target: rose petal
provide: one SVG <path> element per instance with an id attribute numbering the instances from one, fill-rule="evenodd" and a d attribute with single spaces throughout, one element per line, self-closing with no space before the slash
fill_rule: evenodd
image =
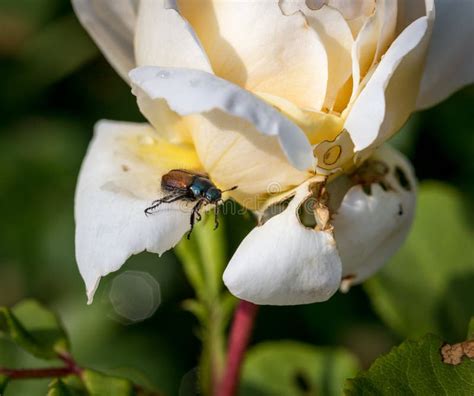
<path id="1" fill-rule="evenodd" d="M 327 140 L 317 144 L 313 150 L 314 155 L 317 160 L 317 170 L 319 174 L 329 174 L 337 172 L 345 167 L 352 167 L 353 165 L 354 145 L 350 136 L 346 130 L 342 130 L 339 135 L 332 140 L 327 141 Z"/>
<path id="2" fill-rule="evenodd" d="M 212 72 L 209 61 L 199 41 L 192 28 L 186 20 L 182 18 L 179 12 L 173 7 L 173 3 L 165 0 L 141 0 L 138 15 L 135 39 L 135 53 L 138 66 L 149 65 L 153 65 L 167 67 L 187 67 Z"/>
<path id="3" fill-rule="evenodd" d="M 404 30 L 391 45 L 357 99 L 348 115 L 345 126 L 354 142 L 356 152 L 377 145 L 389 138 L 405 123 L 411 112 L 415 110 L 415 104 L 418 93 L 421 76 L 430 36 L 433 16 L 433 10 L 429 9 L 428 15 L 417 20 Z"/>
<path id="4" fill-rule="evenodd" d="M 474 2 L 469 0 L 449 1 L 437 0 L 436 5 L 436 17 L 420 91 L 416 108 L 421 109 L 432 106 L 443 100 L 462 87 L 474 83 L 474 53 L 472 42 L 474 35 Z"/>
<path id="5" fill-rule="evenodd" d="M 244 120 L 228 115 L 221 111 L 214 110 L 201 115 L 190 116 L 186 117 L 194 142 L 196 150 L 204 168 L 216 185 L 224 190 L 238 185 L 236 190 L 229 193 L 239 203 L 250 210 L 254 210 L 265 204 L 268 196 L 292 189 L 311 177 L 311 172 L 297 170 L 289 163 L 276 138 L 260 134 L 253 125 Z"/>
<path id="6" fill-rule="evenodd" d="M 356 99 L 365 84 L 364 77 L 368 80 L 371 76 L 370 72 L 385 52 L 393 40 L 396 26 L 397 2 L 388 0 L 383 0 L 378 2 L 374 13 L 366 21 L 362 27 L 355 41 L 352 51 L 352 64 L 353 86 L 350 104 Z"/>
<path id="7" fill-rule="evenodd" d="M 356 0 L 358 1 L 350 0 L 329 0 L 328 5 L 337 9 L 343 14 L 346 19 L 351 20 L 362 16 L 366 16 L 370 15 L 373 11 L 375 7 L 375 0 Z"/>
<path id="8" fill-rule="evenodd" d="M 271 218 L 263 225 L 256 228 L 248 234 L 233 256 L 224 273 L 223 279 L 230 292 L 239 298 L 258 304 L 283 305 L 291 305 L 313 303 L 327 300 L 334 294 L 339 286 L 341 278 L 341 263 L 331 233 L 323 231 L 315 231 L 300 224 L 297 215 L 298 207 L 309 194 L 307 182 L 299 188 L 285 211 Z"/>
<path id="9" fill-rule="evenodd" d="M 299 169 L 304 170 L 312 168 L 313 160 L 310 144 L 303 131 L 272 107 L 249 92 L 242 89 L 235 85 L 206 72 L 187 69 L 151 67 L 142 67 L 134 70 L 130 73 L 130 77 L 135 87 L 134 92 L 143 102 L 147 102 L 147 96 L 151 101 L 165 99 L 172 110 L 183 116 L 217 110 L 243 119 L 253 124 L 258 131 L 264 135 L 278 138 L 282 149 L 292 164 Z M 153 106 L 149 104 L 146 109 L 152 110 Z"/>
<path id="10" fill-rule="evenodd" d="M 343 275 L 352 283 L 360 283 L 377 271 L 400 247 L 406 238 L 411 226 L 415 211 L 416 197 L 416 180 L 411 165 L 400 153 L 388 146 L 383 146 L 374 153 L 370 160 L 380 161 L 387 165 L 389 170 L 384 183 L 388 190 L 384 190 L 378 183 L 374 183 L 370 186 L 371 194 L 367 194 L 360 185 L 352 187 L 345 195 L 341 205 L 334 217 L 333 224 L 338 250 L 342 261 Z"/>
<path id="11" fill-rule="evenodd" d="M 394 39 L 396 30 L 397 14 L 398 10 L 396 1 L 388 0 L 379 1 L 377 4 L 377 11 L 381 11 L 382 17 L 379 36 L 377 44 L 377 47 L 374 59 L 373 64 L 378 63 Z"/>
<path id="12" fill-rule="evenodd" d="M 354 41 L 352 33 L 348 24 L 339 10 L 335 8 L 325 6 L 323 2 L 316 4 L 301 0 L 282 0 L 279 4 L 282 11 L 285 15 L 289 16 L 299 12 L 303 13 L 310 27 L 315 30 L 320 38 L 326 50 L 328 61 L 328 83 L 325 101 L 323 107 L 328 110 L 332 110 L 336 102 L 338 94 L 349 79 L 352 71 L 351 64 L 351 52 Z"/>
<path id="13" fill-rule="evenodd" d="M 416 20 L 426 15 L 427 6 L 426 4 L 426 0 L 397 0 L 398 5 L 397 22 L 396 35 L 400 34 L 403 30 Z"/>
<path id="14" fill-rule="evenodd" d="M 145 216 L 144 211 L 154 200 L 163 196 L 160 185 L 162 175 L 173 168 L 198 169 L 199 164 L 195 153 L 187 147 L 175 146 L 160 140 L 157 134 L 148 125 L 102 121 L 96 125 L 95 135 L 81 169 L 76 194 L 75 208 L 76 230 L 76 257 L 79 268 L 86 285 L 89 302 L 91 302 L 101 277 L 119 269 L 131 255 L 139 253 L 145 250 L 160 254 L 173 247 L 190 227 L 189 207 L 182 202 L 171 204 L 149 216 Z"/>
<path id="15" fill-rule="evenodd" d="M 324 104 L 324 108 L 332 110 L 339 94 L 344 85 L 350 77 L 352 72 L 351 61 L 351 51 L 354 41 L 350 28 L 341 13 L 336 9 L 325 6 L 316 11 L 311 10 L 306 12 L 305 15 L 309 24 L 318 34 L 325 47 L 328 59 L 328 84 L 326 96 Z"/>
<path id="16" fill-rule="evenodd" d="M 139 0 L 116 0 L 112 1 L 104 0 L 71 0 L 74 10 L 83 26 L 88 32 L 102 51 L 107 59 L 120 75 L 128 82 L 128 72 L 135 67 L 135 60 L 133 42 L 136 19 L 136 13 L 137 5 Z"/>
<path id="17" fill-rule="evenodd" d="M 216 75 L 252 91 L 259 91 L 283 97 L 306 109 L 321 110 L 326 92 L 328 67 L 326 52 L 320 39 L 314 30 L 308 28 L 304 17 L 300 14 L 284 17 L 278 5 L 278 0 L 264 1 L 213 1 L 209 0 L 197 1 L 182 0 L 178 2 L 182 14 L 190 23 L 197 33 L 209 57 Z"/>
<path id="18" fill-rule="evenodd" d="M 333 140 L 338 136 L 343 128 L 344 119 L 338 115 L 332 113 L 322 112 L 317 112 L 301 109 L 293 103 L 283 98 L 259 92 L 253 92 L 258 96 L 270 104 L 303 130 L 312 145 L 314 145 L 326 140 Z"/>

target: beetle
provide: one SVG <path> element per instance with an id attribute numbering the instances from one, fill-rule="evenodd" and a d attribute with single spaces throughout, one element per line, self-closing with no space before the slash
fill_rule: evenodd
<path id="1" fill-rule="evenodd" d="M 176 201 L 180 201 L 196 202 L 192 210 L 190 221 L 191 228 L 187 235 L 188 240 L 190 237 L 196 220 L 200 222 L 201 218 L 200 210 L 204 205 L 215 204 L 215 230 L 218 226 L 218 204 L 223 203 L 222 194 L 224 192 L 235 190 L 237 186 L 231 188 L 223 191 L 216 187 L 207 174 L 189 171 L 182 169 L 174 169 L 162 176 L 161 183 L 162 190 L 170 193 L 170 194 L 152 202 L 150 207 L 146 208 L 144 212 L 148 215 L 152 214 L 154 210 L 164 203 L 168 204 Z"/>

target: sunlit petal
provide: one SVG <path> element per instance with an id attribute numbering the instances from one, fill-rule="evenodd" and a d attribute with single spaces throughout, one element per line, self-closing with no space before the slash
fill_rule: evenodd
<path id="1" fill-rule="evenodd" d="M 104 0 L 72 0 L 72 4 L 79 19 L 111 64 L 124 79 L 128 82 L 128 72 L 136 66 L 135 60 L 133 43 L 136 20 L 136 14 L 139 0 L 116 0 L 112 1 Z"/>
<path id="2" fill-rule="evenodd" d="M 237 297 L 258 304 L 285 305 L 303 304 L 324 301 L 331 297 L 339 286 L 341 278 L 341 264 L 332 234 L 327 231 L 316 231 L 301 224 L 298 218 L 298 207 L 309 194 L 308 183 L 304 183 L 299 189 L 285 211 L 269 219 L 266 223 L 250 232 L 236 251 L 224 273 L 224 282 L 231 292 Z"/>
<path id="3" fill-rule="evenodd" d="M 323 105 L 327 86 L 328 66 L 326 52 L 320 38 L 314 30 L 307 28 L 307 23 L 303 15 L 297 14 L 290 16 L 283 15 L 278 5 L 278 0 L 258 1 L 222 1 L 205 0 L 199 1 L 183 0 L 178 2 L 180 10 L 196 31 L 208 55 L 215 73 L 219 76 L 252 91 L 260 91 L 280 96 L 292 101 L 302 107 L 320 110 Z"/>
<path id="4" fill-rule="evenodd" d="M 141 0 L 138 14 L 135 41 L 135 52 L 138 66 L 147 65 L 153 65 L 167 67 L 187 67 L 212 72 L 207 56 L 192 28 L 185 19 L 183 19 L 177 9 L 173 8 L 173 3 L 166 0 Z"/>
<path id="5" fill-rule="evenodd" d="M 428 15 L 415 21 L 400 34 L 387 51 L 354 104 L 347 118 L 345 127 L 354 141 L 356 152 L 384 141 L 400 129 L 414 109 L 430 37 L 433 17 L 433 11 L 429 10 Z"/>
<path id="6" fill-rule="evenodd" d="M 277 138 L 283 151 L 291 164 L 297 168 L 303 170 L 311 169 L 313 165 L 311 146 L 303 131 L 272 107 L 249 92 L 235 85 L 208 73 L 196 70 L 172 68 L 142 67 L 134 70 L 129 74 L 135 87 L 134 93 L 145 101 L 147 96 L 150 101 L 165 99 L 172 110 L 183 116 L 207 112 L 215 110 L 243 119 L 255 126 L 254 131 L 258 131 L 264 135 Z M 147 109 L 152 110 L 152 105 L 148 105 Z"/>
<path id="7" fill-rule="evenodd" d="M 190 227 L 190 207 L 182 202 L 170 204 L 147 217 L 144 212 L 151 202 L 163 196 L 160 185 L 162 175 L 173 168 L 200 169 L 200 164 L 193 150 L 185 146 L 175 146 L 160 140 L 158 135 L 148 125 L 103 121 L 97 124 L 94 138 L 91 143 L 80 173 L 76 194 L 75 208 L 76 230 L 76 257 L 81 274 L 86 284 L 89 301 L 91 301 L 101 277 L 119 269 L 131 255 L 139 253 L 145 250 L 160 254 L 173 247 Z"/>

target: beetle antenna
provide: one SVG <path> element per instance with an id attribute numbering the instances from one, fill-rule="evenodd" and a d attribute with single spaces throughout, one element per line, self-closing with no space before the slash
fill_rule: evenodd
<path id="1" fill-rule="evenodd" d="M 222 193 L 230 191 L 232 191 L 238 188 L 238 186 L 235 186 L 226 190 L 221 191 Z"/>

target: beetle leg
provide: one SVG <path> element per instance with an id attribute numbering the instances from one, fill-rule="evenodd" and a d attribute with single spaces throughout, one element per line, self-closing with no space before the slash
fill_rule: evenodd
<path id="1" fill-rule="evenodd" d="M 196 215 L 196 221 L 199 222 L 201 221 L 202 217 L 199 211 L 200 210 L 200 206 L 196 211 L 195 213 Z"/>
<path id="2" fill-rule="evenodd" d="M 145 209 L 144 211 L 146 215 L 152 214 L 153 211 L 163 203 L 171 203 L 184 198 L 186 196 L 184 195 L 173 195 L 173 194 L 165 197 L 161 199 L 153 201 L 151 206 Z"/>
<path id="3" fill-rule="evenodd" d="M 216 230 L 217 229 L 219 225 L 218 216 L 219 213 L 218 210 L 219 209 L 218 204 L 216 204 L 214 210 L 214 230 Z"/>
<path id="4" fill-rule="evenodd" d="M 200 216 L 199 211 L 201 207 L 204 202 L 203 200 L 199 200 L 195 206 L 193 207 L 190 219 L 190 223 L 191 227 L 187 235 L 187 239 L 189 240 L 194 227 L 196 215 L 197 213 L 198 218 L 198 222 L 201 218 L 201 214 Z"/>
<path id="5" fill-rule="evenodd" d="M 163 203 L 167 203 L 171 200 L 169 199 L 173 199 L 178 196 L 175 194 L 171 194 L 159 199 L 158 199 L 152 202 L 151 205 L 159 204 Z M 183 194 L 179 194 L 180 197 Z"/>

